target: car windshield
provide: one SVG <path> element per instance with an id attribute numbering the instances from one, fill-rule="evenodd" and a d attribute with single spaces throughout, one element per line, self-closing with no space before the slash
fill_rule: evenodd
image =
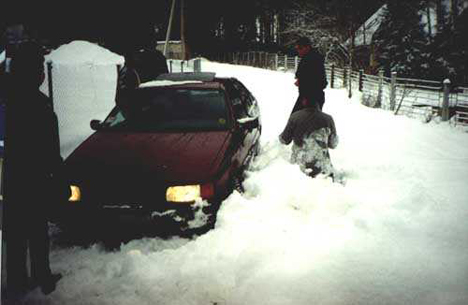
<path id="1" fill-rule="evenodd" d="M 103 129 L 134 131 L 156 131 L 179 130 L 195 131 L 196 130 L 224 130 L 229 128 L 228 112 L 223 91 L 212 89 L 187 89 L 165 88 L 141 88 L 130 93 L 120 101 L 119 106 L 115 107 L 111 113 L 104 122 Z"/>

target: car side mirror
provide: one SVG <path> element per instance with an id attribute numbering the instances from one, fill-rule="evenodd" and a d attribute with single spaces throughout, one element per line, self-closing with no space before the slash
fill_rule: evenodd
<path id="1" fill-rule="evenodd" d="M 259 127 L 259 121 L 258 117 L 252 118 L 249 117 L 249 118 L 238 119 L 237 121 L 242 128 L 250 129 L 254 129 Z"/>
<path id="2" fill-rule="evenodd" d="M 102 125 L 100 120 L 91 120 L 90 125 L 90 126 L 92 130 L 96 130 L 96 131 L 102 128 Z"/>

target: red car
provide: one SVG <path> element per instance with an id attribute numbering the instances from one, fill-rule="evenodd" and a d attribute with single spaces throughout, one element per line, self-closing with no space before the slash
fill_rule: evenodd
<path id="1" fill-rule="evenodd" d="M 57 222 L 62 223 L 86 219 L 92 216 L 114 213 L 118 215 L 138 215 L 151 220 L 163 215 L 170 216 L 184 225 L 194 218 L 195 206 L 200 206 L 200 201 L 210 205 L 203 207 L 203 212 L 210 216 L 211 224 L 222 201 L 240 184 L 245 170 L 258 151 L 261 128 L 259 108 L 254 97 L 240 81 L 234 78 L 217 78 L 214 73 L 173 73 L 160 75 L 156 80 L 142 84 L 136 89 L 129 91 L 103 122 L 93 120 L 90 125 L 96 132 L 83 142 L 64 162 L 71 181 L 72 195 L 68 203 L 61 206 Z"/>

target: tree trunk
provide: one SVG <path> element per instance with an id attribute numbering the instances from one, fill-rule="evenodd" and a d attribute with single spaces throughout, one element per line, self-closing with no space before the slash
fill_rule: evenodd
<path id="1" fill-rule="evenodd" d="M 438 32 L 442 32 L 444 30 L 445 26 L 445 21 L 446 23 L 445 16 L 445 12 L 443 2 L 443 0 L 437 0 L 435 1 L 436 5 L 437 23 L 437 26 Z"/>
<path id="2" fill-rule="evenodd" d="M 455 27 L 455 23 L 457 16 L 458 18 L 459 12 L 459 1 L 457 0 L 451 0 L 451 27 L 453 31 Z"/>
<path id="3" fill-rule="evenodd" d="M 427 16 L 428 30 L 429 39 L 432 43 L 433 32 L 432 34 L 432 21 L 431 16 L 430 1 L 426 1 L 426 12 Z"/>

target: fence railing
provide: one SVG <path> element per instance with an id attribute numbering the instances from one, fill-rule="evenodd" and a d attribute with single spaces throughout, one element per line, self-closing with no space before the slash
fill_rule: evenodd
<path id="1" fill-rule="evenodd" d="M 354 71 L 348 67 L 344 68 L 326 64 L 326 73 L 330 88 L 347 88 L 349 98 L 356 92 L 362 92 L 362 103 L 367 106 L 380 108 L 404 115 L 429 121 L 436 117 L 440 117 L 443 122 L 449 120 L 456 125 L 468 126 L 468 87 L 453 87 L 448 80 L 442 82 L 418 79 L 402 78 L 393 73 L 391 77 L 385 77 L 382 70 L 378 75 L 366 74 L 362 71 Z M 241 53 L 237 52 L 214 56 L 210 59 L 217 61 L 282 71 L 296 71 L 300 59 L 296 56 L 291 56 L 260 52 L 247 52 Z"/>

